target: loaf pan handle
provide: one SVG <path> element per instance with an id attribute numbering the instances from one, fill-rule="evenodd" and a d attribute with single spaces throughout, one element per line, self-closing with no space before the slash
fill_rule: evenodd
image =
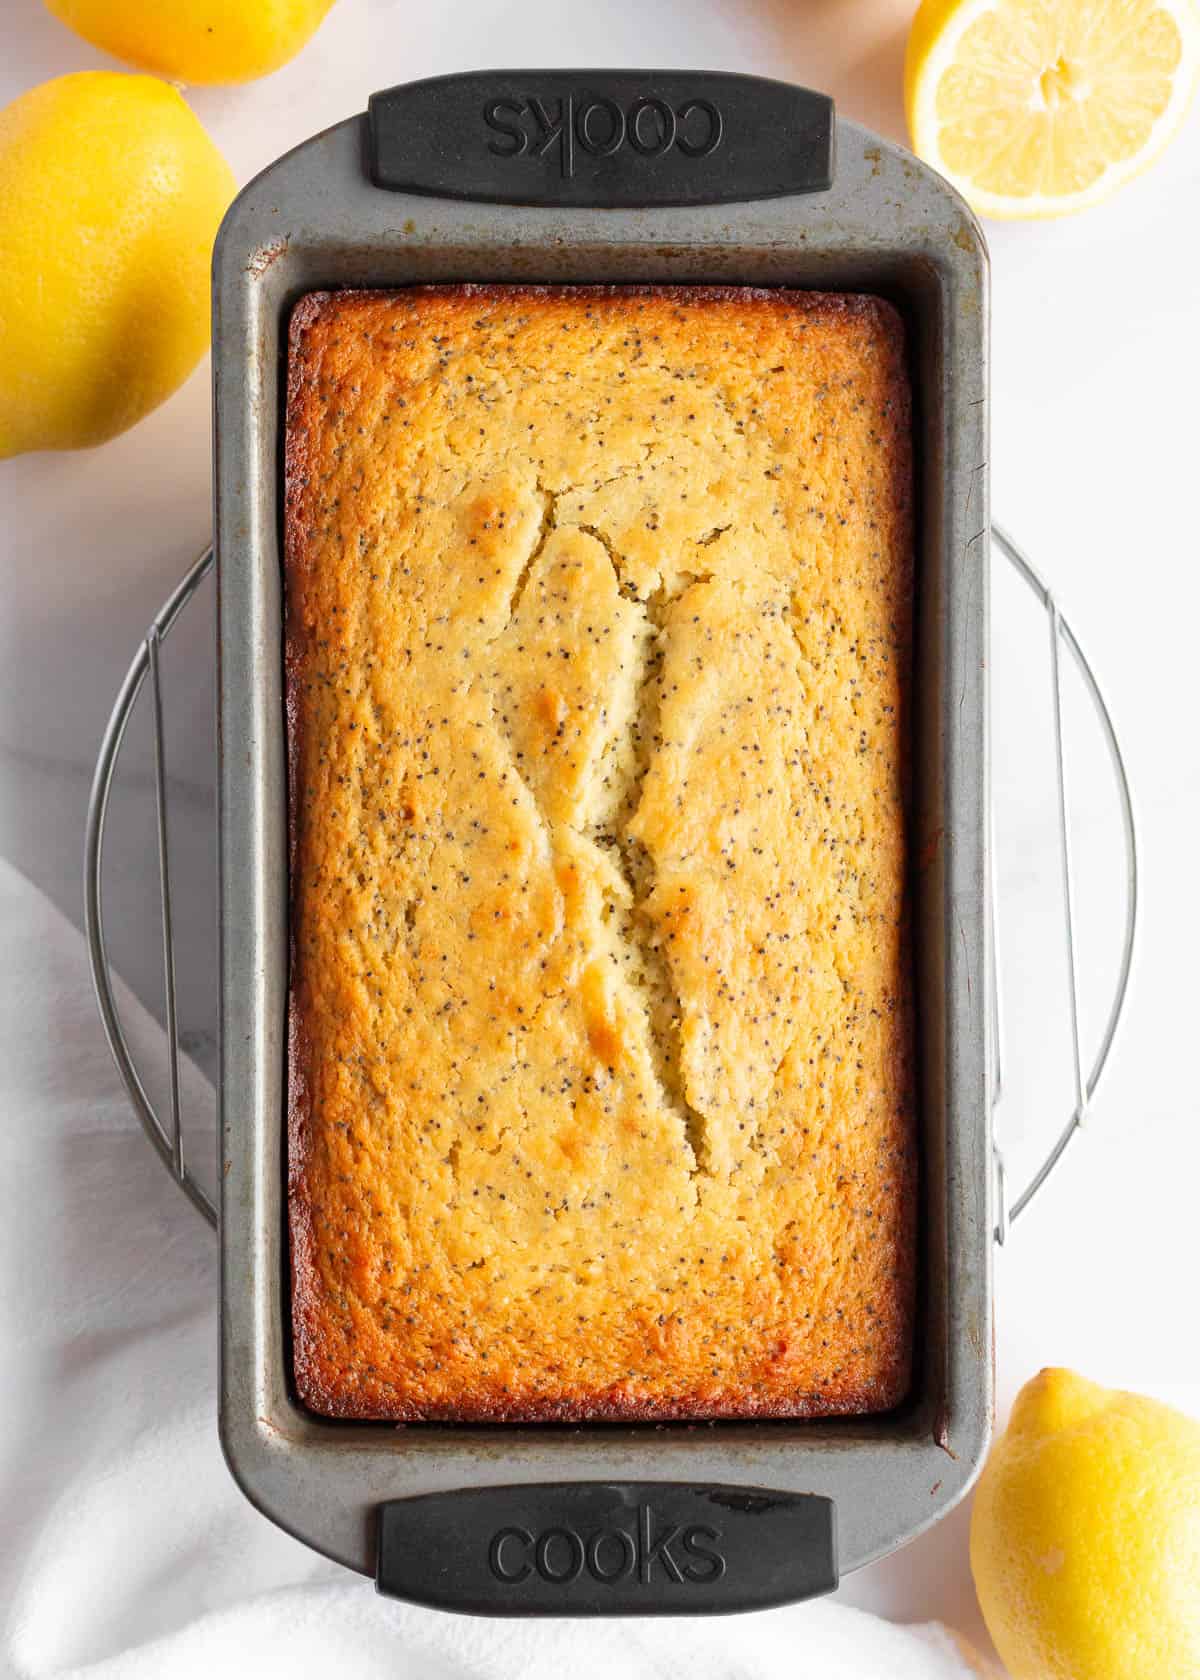
<path id="1" fill-rule="evenodd" d="M 449 75 L 402 85 L 371 96 L 368 110 L 366 167 L 372 182 L 383 189 L 504 204 L 612 209 L 715 204 L 825 191 L 833 180 L 834 108 L 829 97 L 791 84 L 733 73 L 656 70 L 510 70 Z"/>
<path id="2" fill-rule="evenodd" d="M 447 1610 L 493 1616 L 576 1616 L 714 1614 L 766 1608 L 830 1592 L 838 1584 L 834 1503 L 822 1496 L 746 1487 L 650 1482 L 537 1484 L 465 1489 L 387 1502 L 378 1512 L 377 1588 L 384 1594 Z"/>

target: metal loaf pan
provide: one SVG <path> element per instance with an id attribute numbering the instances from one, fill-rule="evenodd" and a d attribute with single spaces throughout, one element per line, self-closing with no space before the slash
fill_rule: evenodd
<path id="1" fill-rule="evenodd" d="M 959 197 L 905 151 L 833 116 L 828 100 L 775 82 L 687 72 L 528 71 L 445 78 L 398 89 L 290 153 L 246 187 L 227 216 L 216 248 L 214 341 L 219 602 L 221 1017 L 221 1435 L 230 1467 L 249 1499 L 289 1532 L 403 1597 L 488 1613 L 685 1613 L 764 1606 L 818 1591 L 925 1529 L 966 1491 L 986 1452 L 992 1408 L 987 813 L 987 258 L 979 227 Z M 918 974 L 922 1202 L 918 1347 L 912 1395 L 895 1413 L 862 1419 L 662 1426 L 371 1426 L 324 1421 L 299 1407 L 290 1384 L 284 1101 L 287 952 L 284 717 L 281 683 L 281 422 L 287 312 L 308 289 L 458 281 L 722 283 L 879 291 L 898 303 L 909 327 L 918 432 L 918 572 L 912 885 Z"/>

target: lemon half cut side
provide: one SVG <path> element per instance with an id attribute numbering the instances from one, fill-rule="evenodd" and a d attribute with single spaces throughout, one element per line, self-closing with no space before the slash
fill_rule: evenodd
<path id="1" fill-rule="evenodd" d="M 923 0 L 910 32 L 906 66 L 906 109 L 914 151 L 955 185 L 979 213 L 995 217 L 1052 217 L 1074 212 L 1103 200 L 1147 166 L 1160 153 L 1181 124 L 1200 75 L 1200 11 L 1195 0 Z"/>

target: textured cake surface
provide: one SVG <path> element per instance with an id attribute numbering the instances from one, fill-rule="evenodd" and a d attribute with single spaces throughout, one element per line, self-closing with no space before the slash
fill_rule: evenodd
<path id="1" fill-rule="evenodd" d="M 286 450 L 286 671 L 290 775 L 289 1201 L 296 1387 L 309 1407 L 332 1416 L 421 1419 L 799 1416 L 886 1409 L 909 1381 L 914 1286 L 915 1142 L 905 895 L 905 725 L 912 596 L 909 402 L 900 318 L 874 298 L 711 289 L 436 287 L 308 296 L 291 318 Z"/>

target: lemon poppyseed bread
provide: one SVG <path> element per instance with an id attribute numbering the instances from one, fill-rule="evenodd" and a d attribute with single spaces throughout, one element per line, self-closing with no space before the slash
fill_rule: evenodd
<path id="1" fill-rule="evenodd" d="M 910 413 L 901 321 L 880 299 L 781 291 L 458 286 L 309 295 L 291 317 L 286 435 L 286 681 L 290 776 L 289 1186 L 295 1379 L 301 1400 L 322 1415 L 382 1419 L 537 1420 L 807 1416 L 887 1409 L 909 1384 L 914 1289 L 915 1141 L 905 894 L 905 724 L 912 586 Z"/>

